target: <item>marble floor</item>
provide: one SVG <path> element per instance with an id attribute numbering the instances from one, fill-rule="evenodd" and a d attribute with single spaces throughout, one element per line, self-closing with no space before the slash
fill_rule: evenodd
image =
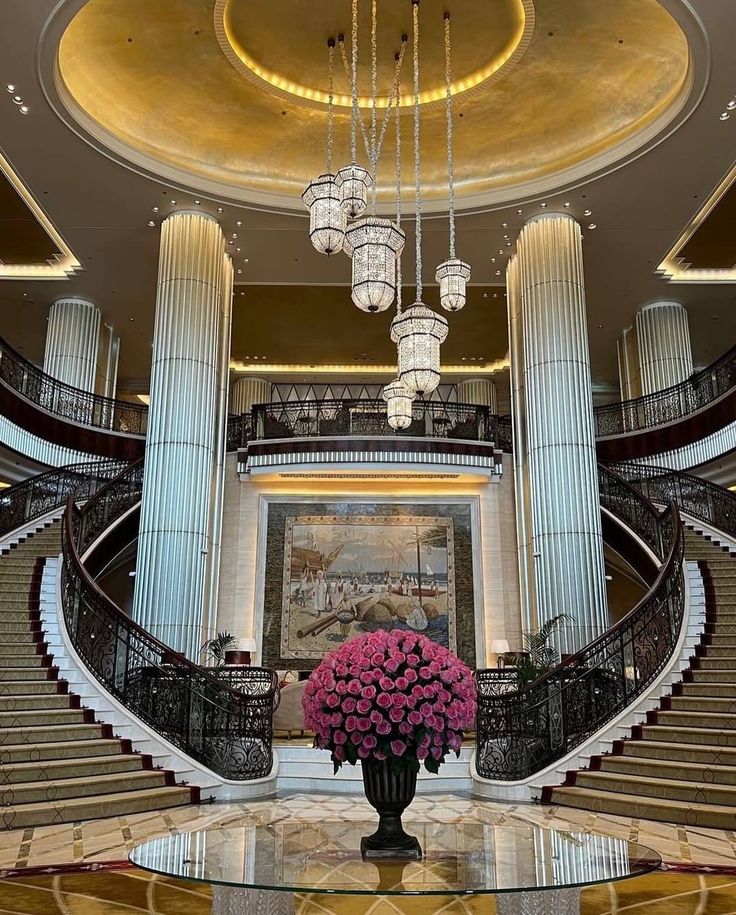
<path id="1" fill-rule="evenodd" d="M 354 796 L 295 794 L 272 800 L 176 808 L 166 811 L 21 830 L 0 832 L 0 878 L 11 876 L 19 870 L 52 868 L 109 866 L 124 862 L 133 846 L 151 838 L 223 825 L 267 824 L 293 818 L 317 821 L 332 820 L 372 820 L 375 814 L 363 798 Z M 569 808 L 528 804 L 500 804 L 454 795 L 418 796 L 405 816 L 405 823 L 410 827 L 412 819 L 443 823 L 467 820 L 497 825 L 529 823 L 576 832 L 592 832 L 624 838 L 652 848 L 659 853 L 668 868 L 682 872 L 690 869 L 722 875 L 736 872 L 736 822 L 733 832 L 681 827 L 646 821 L 585 812 Z M 733 909 L 736 914 L 736 896 Z"/>

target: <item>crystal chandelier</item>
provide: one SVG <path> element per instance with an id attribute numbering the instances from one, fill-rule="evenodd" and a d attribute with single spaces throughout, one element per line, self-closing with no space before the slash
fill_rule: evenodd
<path id="1" fill-rule="evenodd" d="M 402 314 L 399 307 L 390 329 L 391 338 L 398 346 L 399 377 L 411 394 L 422 396 L 435 390 L 440 382 L 440 346 L 447 336 L 449 329 L 447 320 L 422 303 L 422 208 L 420 170 L 419 52 L 419 4 L 414 2 L 413 9 L 414 150 L 416 221 L 416 302 Z"/>
<path id="2" fill-rule="evenodd" d="M 394 429 L 401 430 L 408 428 L 413 420 L 412 409 L 414 398 L 401 380 L 397 378 L 384 387 L 382 395 L 387 404 L 387 415 L 389 426 Z"/>
<path id="3" fill-rule="evenodd" d="M 471 275 L 471 267 L 456 256 L 454 169 L 452 102 L 451 56 L 450 13 L 444 12 L 444 33 L 447 141 L 449 222 L 449 259 L 438 266 L 435 277 L 440 289 L 440 304 L 446 311 L 455 312 L 464 307 L 466 300 L 466 287 Z"/>
<path id="4" fill-rule="evenodd" d="M 401 254 L 405 241 L 405 233 L 390 220 L 373 216 L 356 221 L 347 229 L 343 249 L 352 259 L 352 300 L 358 308 L 371 314 L 387 310 L 394 301 L 397 282 L 397 259 Z"/>
<path id="5" fill-rule="evenodd" d="M 310 213 L 310 239 L 314 248 L 320 253 L 329 255 L 342 251 L 346 225 L 346 218 L 342 204 L 341 190 L 332 171 L 334 140 L 334 114 L 333 110 L 334 90 L 334 55 L 335 41 L 331 37 L 328 41 L 328 92 L 329 96 L 328 109 L 327 161 L 326 172 L 311 182 L 302 194 L 302 200 Z"/>

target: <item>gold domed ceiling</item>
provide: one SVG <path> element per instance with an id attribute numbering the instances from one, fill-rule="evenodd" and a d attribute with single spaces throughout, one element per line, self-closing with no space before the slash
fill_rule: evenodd
<path id="1" fill-rule="evenodd" d="M 69 111 L 95 139 L 135 165 L 174 181 L 233 199 L 301 210 L 300 194 L 309 179 L 324 170 L 326 120 L 326 39 L 342 32 L 350 35 L 350 0 L 87 0 L 65 30 L 58 51 L 58 89 Z M 604 168 L 651 141 L 681 109 L 691 88 L 688 40 L 673 16 L 656 0 L 422 0 L 422 176 L 429 209 L 441 210 L 446 201 L 446 178 L 442 27 L 444 9 L 452 13 L 458 208 L 503 202 L 525 194 L 541 193 Z M 384 103 L 402 33 L 411 34 L 411 0 L 379 0 L 378 49 L 383 66 L 377 92 Z M 337 55 L 336 167 L 349 161 L 349 87 Z M 384 201 L 393 196 L 393 132 L 388 130 L 378 178 Z M 368 87 L 370 3 L 361 2 L 361 96 Z M 410 123 L 405 123 L 405 176 L 411 179 Z M 402 75 L 402 90 L 410 88 L 408 60 Z"/>

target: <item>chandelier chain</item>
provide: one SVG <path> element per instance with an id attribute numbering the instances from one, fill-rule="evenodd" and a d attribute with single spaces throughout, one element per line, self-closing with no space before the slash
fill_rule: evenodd
<path id="1" fill-rule="evenodd" d="M 395 97 L 397 102 L 395 109 L 395 126 L 396 136 L 395 140 L 396 154 L 396 226 L 401 227 L 402 211 L 401 191 L 402 181 L 401 117 L 400 113 L 399 96 L 400 85 L 397 72 L 397 78 L 395 82 Z M 397 259 L 397 277 L 396 308 L 397 314 L 402 314 L 402 261 L 400 255 Z"/>
<path id="2" fill-rule="evenodd" d="M 377 173 L 378 160 L 377 149 L 377 111 L 376 107 L 377 97 L 377 0 L 372 0 L 371 17 L 371 117 L 370 134 L 371 164 L 373 172 L 373 182 L 371 190 L 371 199 L 372 215 L 376 215 Z"/>
<path id="3" fill-rule="evenodd" d="M 449 220 L 449 248 L 450 258 L 454 259 L 456 255 L 455 208 L 453 129 L 452 91 L 450 15 L 447 11 L 444 16 L 445 79 L 446 85 L 447 154 L 448 182 Z"/>
<path id="4" fill-rule="evenodd" d="M 357 164 L 357 122 L 359 117 L 358 102 L 357 79 L 358 53 L 358 0 L 352 0 L 351 53 L 351 84 L 352 106 L 351 129 L 351 155 L 353 164 Z"/>
<path id="5" fill-rule="evenodd" d="M 326 173 L 331 175 L 333 166 L 334 146 L 334 54 L 335 42 L 333 38 L 328 39 L 328 125 L 327 148 L 327 162 Z"/>
<path id="6" fill-rule="evenodd" d="M 420 129 L 419 68 L 419 0 L 412 0 L 413 10 L 413 82 L 414 104 L 414 161 L 415 183 L 416 223 L 415 237 L 416 241 L 416 299 L 419 303 L 422 298 L 422 239 L 421 210 L 422 206 L 420 172 Z"/>

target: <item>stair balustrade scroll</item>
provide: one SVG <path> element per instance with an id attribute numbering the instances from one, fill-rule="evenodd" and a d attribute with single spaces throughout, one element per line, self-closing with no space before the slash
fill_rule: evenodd
<path id="1" fill-rule="evenodd" d="M 141 460 L 127 468 L 80 508 L 69 496 L 62 531 L 63 560 L 61 585 L 64 619 L 75 650 L 92 674 L 128 709 L 160 735 L 219 776 L 232 780 L 252 780 L 268 776 L 273 768 L 272 720 L 279 696 L 276 672 L 261 668 L 238 668 L 236 679 L 226 668 L 219 677 L 217 670 L 204 668 L 173 651 L 128 617 L 93 581 L 80 558 L 109 525 L 140 501 L 143 465 Z"/>
<path id="2" fill-rule="evenodd" d="M 655 680 L 675 651 L 683 621 L 685 602 L 685 585 L 683 568 L 684 540 L 678 507 L 673 501 L 661 512 L 627 480 L 604 466 L 599 467 L 601 504 L 618 517 L 650 546 L 662 563 L 653 587 L 627 616 L 579 652 L 566 658 L 564 662 L 521 688 L 515 687 L 507 675 L 500 679 L 498 670 L 477 671 L 478 703 L 476 769 L 481 778 L 515 782 L 535 774 L 573 750 L 620 713 Z"/>

